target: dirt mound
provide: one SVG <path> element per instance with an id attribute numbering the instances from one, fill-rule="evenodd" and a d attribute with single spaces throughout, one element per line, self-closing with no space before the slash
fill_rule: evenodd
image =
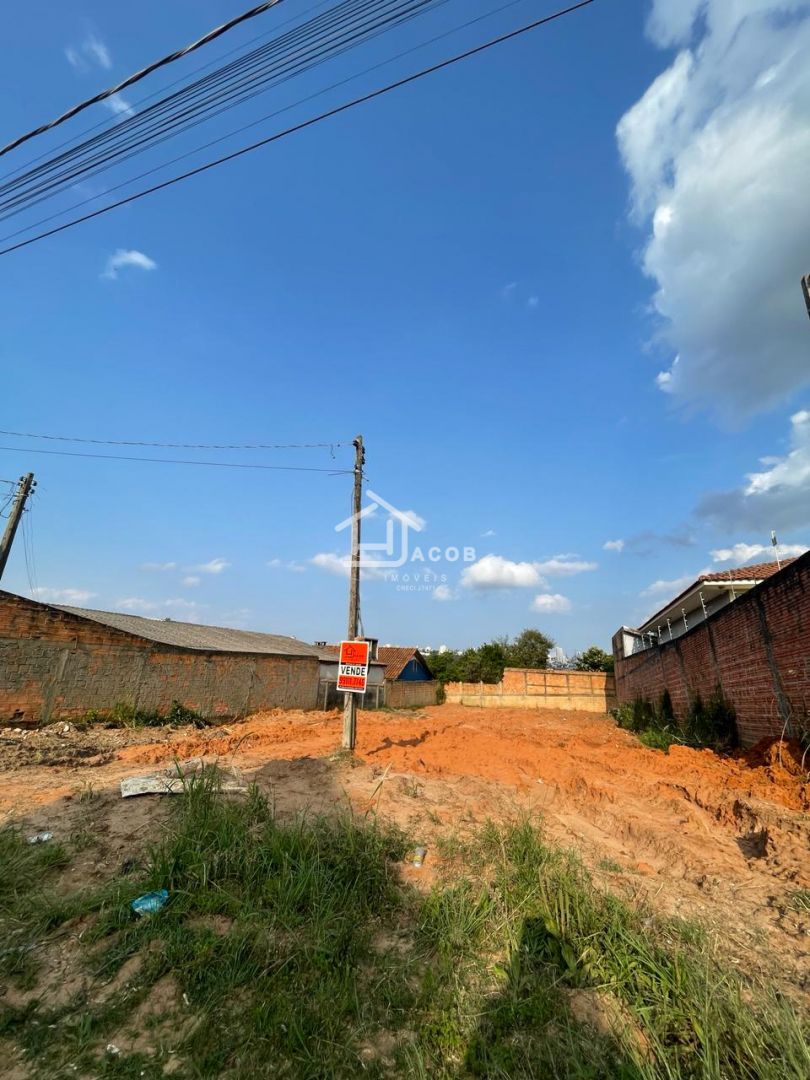
<path id="1" fill-rule="evenodd" d="M 607 717 L 581 713 L 477 708 L 447 705 L 399 713 L 362 711 L 358 720 L 358 744 L 352 760 L 339 755 L 342 721 L 339 713 L 269 711 L 222 727 L 103 732 L 72 733 L 40 735 L 0 739 L 0 765 L 5 742 L 9 767 L 0 789 L 0 809 L 28 816 L 33 830 L 62 828 L 56 800 L 73 798 L 83 785 L 107 786 L 122 834 L 145 824 L 141 808 L 153 814 L 161 804 L 144 800 L 121 800 L 116 787 L 121 778 L 170 766 L 174 759 L 202 758 L 237 767 L 269 792 L 280 808 L 325 811 L 348 802 L 360 813 L 379 812 L 395 820 L 431 849 L 425 867 L 412 875 L 422 883 L 430 880 L 435 855 L 431 838 L 445 828 L 455 835 L 467 822 L 507 816 L 523 810 L 542 813 L 551 839 L 580 850 L 592 866 L 609 865 L 630 888 L 646 890 L 658 909 L 715 920 L 719 933 L 744 955 L 754 950 L 767 963 L 808 970 L 808 921 L 791 903 L 797 891 L 810 886 L 810 797 L 810 789 L 797 744 L 771 740 L 730 758 L 674 745 L 669 753 L 648 749 Z M 104 751 L 103 759 L 83 756 L 90 747 Z M 107 742 L 108 734 L 118 741 L 114 751 Z"/>

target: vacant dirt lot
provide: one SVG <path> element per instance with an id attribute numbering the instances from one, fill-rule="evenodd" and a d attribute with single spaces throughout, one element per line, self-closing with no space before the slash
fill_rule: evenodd
<path id="1" fill-rule="evenodd" d="M 731 960 L 767 972 L 798 996 L 807 992 L 810 915 L 792 902 L 799 890 L 810 888 L 810 788 L 795 746 L 778 742 L 730 759 L 677 747 L 666 753 L 646 749 L 607 718 L 584 714 L 481 709 L 444 705 L 417 712 L 359 714 L 357 756 L 352 760 L 339 753 L 341 719 L 337 713 L 270 712 L 215 729 L 76 730 L 60 724 L 40 732 L 0 732 L 0 820 L 24 820 L 33 830 L 50 829 L 61 839 L 87 826 L 87 784 L 102 798 L 93 801 L 92 827 L 106 838 L 75 872 L 92 878 L 125 859 L 136 835 L 161 813 L 159 796 L 121 802 L 117 786 L 121 778 L 170 768 L 173 760 L 201 757 L 233 767 L 271 793 L 279 810 L 322 809 L 348 801 L 359 813 L 373 810 L 402 824 L 429 849 L 424 869 L 406 871 L 416 881 L 430 881 L 440 856 L 435 844 L 490 817 L 502 820 L 526 810 L 544 815 L 548 837 L 576 849 L 609 887 L 626 894 L 643 893 L 660 911 L 698 917 L 726 942 Z"/>

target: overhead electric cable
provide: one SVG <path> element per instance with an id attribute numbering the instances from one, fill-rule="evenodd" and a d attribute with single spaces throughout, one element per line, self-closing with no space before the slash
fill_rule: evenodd
<path id="1" fill-rule="evenodd" d="M 18 437 L 89 444 L 119 446 L 136 446 L 181 449 L 215 449 L 232 450 L 255 449 L 332 449 L 354 445 L 351 440 L 330 442 L 270 444 L 256 443 L 243 444 L 177 443 L 134 440 L 114 440 L 34 433 L 25 433 L 13 431 L 0 430 L 0 436 Z"/>
<path id="2" fill-rule="evenodd" d="M 132 106 L 136 111 L 143 105 L 190 78 L 209 69 L 229 56 L 241 51 L 276 32 L 280 28 L 298 20 L 327 5 L 331 0 L 320 0 L 320 2 L 302 12 L 277 24 L 274 29 L 255 36 L 223 53 L 188 73 L 133 102 Z M 0 175 L 0 180 L 4 181 L 57 151 L 76 144 L 86 136 L 103 127 L 109 127 L 117 122 L 117 116 L 111 115 L 84 129 L 76 135 L 40 154 L 7 173 Z"/>
<path id="3" fill-rule="evenodd" d="M 157 184 L 15 244 L 0 250 L 0 255 L 8 254 L 107 213 L 119 207 L 133 202 L 245 155 L 255 150 L 273 143 L 287 136 L 309 128 L 322 121 L 341 114 L 395 90 L 411 84 L 421 79 L 556 20 L 591 5 L 596 0 L 580 0 L 580 2 L 560 10 L 416 72 L 319 114 L 272 135 Z"/>
<path id="4" fill-rule="evenodd" d="M 154 62 L 110 88 L 74 106 L 57 118 L 30 131 L 16 138 L 0 149 L 0 157 L 29 140 L 60 125 L 91 106 L 117 94 L 161 68 L 176 61 L 206 45 L 235 27 L 261 14 L 283 1 L 281 0 L 267 0 L 217 27 L 196 41 Z"/>
<path id="5" fill-rule="evenodd" d="M 145 458 L 122 455 L 84 453 L 76 451 L 63 451 L 1 446 L 0 451 L 9 451 L 27 454 L 32 453 L 53 456 L 66 456 L 110 460 L 118 460 L 150 463 L 177 464 L 229 468 L 237 468 L 279 471 L 286 471 L 327 473 L 332 475 L 353 474 L 354 469 L 342 469 L 295 466 L 279 466 L 255 463 L 217 462 L 177 459 Z"/>
<path id="6" fill-rule="evenodd" d="M 130 185 L 246 131 L 280 115 L 403 58 L 526 1 L 522 0 L 510 0 L 500 6 L 448 29 L 396 54 L 307 95 L 196 147 L 133 176 L 98 193 L 77 201 L 69 206 L 28 224 L 13 232 L 0 237 L 0 244 L 12 239 Z M 442 4 L 448 0 L 439 0 Z"/>
<path id="7" fill-rule="evenodd" d="M 66 152 L 0 185 L 0 207 L 5 218 L 12 217 L 82 179 L 86 180 L 107 169 L 235 107 L 268 90 L 391 29 L 448 0 L 349 0 L 256 51 L 261 53 L 282 51 L 268 66 L 265 55 L 257 60 L 250 54 L 233 63 L 240 65 L 250 62 L 250 67 L 233 77 L 229 66 L 166 98 Z"/>

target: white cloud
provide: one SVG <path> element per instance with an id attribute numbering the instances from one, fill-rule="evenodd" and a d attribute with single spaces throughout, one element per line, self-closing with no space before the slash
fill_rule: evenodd
<path id="1" fill-rule="evenodd" d="M 452 589 L 448 586 L 444 584 L 440 584 L 432 591 L 432 599 L 438 602 L 446 602 L 454 599 L 454 595 Z"/>
<path id="2" fill-rule="evenodd" d="M 623 539 L 618 539 L 614 540 L 608 540 L 603 545 L 603 549 L 607 551 L 612 551 L 620 553 L 624 550 L 625 542 Z"/>
<path id="3" fill-rule="evenodd" d="M 108 280 L 116 280 L 120 269 L 131 266 L 147 271 L 151 271 L 157 269 L 157 263 L 147 255 L 137 250 L 118 249 L 108 258 L 102 278 Z"/>
<path id="4" fill-rule="evenodd" d="M 74 69 L 81 72 L 87 71 L 89 66 L 95 66 L 109 71 L 112 66 L 112 60 L 110 52 L 107 46 L 96 34 L 91 32 L 79 46 L 67 46 L 64 51 L 66 58 Z"/>
<path id="5" fill-rule="evenodd" d="M 177 565 L 176 562 L 147 562 L 140 565 L 139 568 L 142 571 L 155 572 L 170 571 L 175 569 Z"/>
<path id="6" fill-rule="evenodd" d="M 104 99 L 101 104 L 115 115 L 129 117 L 135 115 L 136 109 L 119 93 L 115 93 Z"/>
<path id="7" fill-rule="evenodd" d="M 632 216 L 647 229 L 642 267 L 657 286 L 652 305 L 660 319 L 660 340 L 677 362 L 657 377 L 658 386 L 677 400 L 740 416 L 773 405 L 810 380 L 807 358 L 807 325 L 798 283 L 806 268 L 810 213 L 805 180 L 810 171 L 810 7 L 807 0 L 654 0 L 648 32 L 661 47 L 681 47 L 681 53 L 619 122 L 616 136 L 632 186 Z"/>
<path id="8" fill-rule="evenodd" d="M 642 597 L 668 598 L 676 596 L 703 574 L 711 572 L 709 568 L 705 568 L 696 572 L 684 575 L 678 578 L 669 580 L 660 579 L 653 582 L 640 593 Z"/>
<path id="9" fill-rule="evenodd" d="M 231 566 L 230 562 L 223 558 L 219 557 L 211 560 L 205 563 L 195 565 L 187 568 L 192 572 L 218 575 Z"/>
<path id="10" fill-rule="evenodd" d="M 528 298 L 527 302 L 527 306 L 531 309 L 536 309 L 539 305 L 539 296 L 533 295 Z"/>
<path id="11" fill-rule="evenodd" d="M 84 605 L 98 594 L 88 590 L 72 588 L 56 588 L 41 586 L 33 589 L 32 594 L 36 600 L 46 603 L 54 603 L 79 606 Z"/>
<path id="12" fill-rule="evenodd" d="M 331 574 L 347 578 L 349 577 L 351 565 L 351 558 L 349 554 L 339 555 L 332 553 L 318 553 L 309 560 L 311 564 Z M 371 579 L 380 579 L 385 577 L 385 572 L 375 568 L 365 568 L 361 567 L 361 578 L 366 580 Z"/>
<path id="13" fill-rule="evenodd" d="M 529 562 L 515 562 L 498 555 L 488 554 L 463 570 L 461 577 L 461 583 L 464 587 L 478 589 L 543 587 L 546 577 L 567 576 L 597 569 L 597 564 L 585 561 L 570 553 L 564 553 L 545 560 Z"/>
<path id="14" fill-rule="evenodd" d="M 90 34 L 82 45 L 83 51 L 96 62 L 98 66 L 108 70 L 112 67 L 112 62 L 109 50 L 103 41 L 102 41 L 94 34 Z"/>
<path id="15" fill-rule="evenodd" d="M 490 538 L 496 536 L 496 531 L 490 528 L 481 534 L 482 538 Z"/>
<path id="16" fill-rule="evenodd" d="M 194 587 L 199 586 L 201 582 L 201 578 L 198 576 L 190 575 L 183 578 L 181 584 L 186 587 Z"/>
<path id="17" fill-rule="evenodd" d="M 302 573 L 306 571 L 306 567 L 294 560 L 285 561 L 277 557 L 267 561 L 267 567 L 278 569 L 286 569 L 298 573 Z"/>
<path id="18" fill-rule="evenodd" d="M 756 544 L 750 544 L 743 542 L 737 542 L 731 548 L 715 549 L 710 552 L 713 561 L 719 563 L 732 562 L 736 565 L 742 565 L 755 561 L 773 561 L 777 555 L 772 545 Z M 778 551 L 780 558 L 788 558 L 804 554 L 808 549 L 806 545 L 798 544 L 779 544 Z"/>
<path id="19" fill-rule="evenodd" d="M 572 608 L 571 601 L 566 597 L 560 594 L 541 593 L 535 596 L 529 608 L 533 611 L 546 614 L 565 614 L 570 612 Z"/>
<path id="20" fill-rule="evenodd" d="M 534 564 L 540 573 L 549 577 L 560 576 L 569 576 L 585 572 L 593 571 L 598 568 L 598 564 L 580 559 L 576 555 L 566 554 L 561 554 Z"/>
<path id="21" fill-rule="evenodd" d="M 519 588 L 543 586 L 544 582 L 535 563 L 529 562 L 514 562 L 497 555 L 491 554 L 483 557 L 463 570 L 460 580 L 463 586 L 474 589 Z"/>
<path id="22" fill-rule="evenodd" d="M 784 456 L 773 456 L 760 460 L 765 469 L 747 474 L 745 485 L 731 491 L 710 493 L 703 497 L 697 507 L 698 516 L 710 520 L 724 530 L 741 529 L 768 536 L 771 529 L 794 530 L 810 526 L 810 411 L 802 410 L 791 416 L 790 451 Z"/>

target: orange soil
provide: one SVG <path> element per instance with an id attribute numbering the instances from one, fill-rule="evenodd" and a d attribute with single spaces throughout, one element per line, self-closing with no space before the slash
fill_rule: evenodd
<path id="1" fill-rule="evenodd" d="M 97 734 L 31 732 L 12 754 L 12 739 L 0 739 L 9 746 L 9 764 L 0 785 L 0 810 L 24 817 L 36 828 L 65 827 L 59 815 L 82 814 L 73 796 L 83 781 L 108 792 L 108 826 L 126 849 L 132 828 L 145 828 L 161 802 L 153 799 L 121 801 L 115 786 L 122 777 L 168 767 L 174 759 L 211 758 L 236 767 L 271 793 L 281 812 L 306 807 L 321 811 L 347 801 L 363 812 L 371 807 L 404 826 L 431 850 L 424 869 L 406 876 L 429 883 L 438 860 L 434 845 L 438 836 L 463 830 L 488 817 L 503 819 L 523 810 L 542 813 L 549 838 L 579 850 L 589 865 L 614 887 L 643 892 L 663 912 L 698 916 L 721 936 L 730 956 L 757 963 L 794 988 L 808 986 L 810 919 L 790 906 L 793 893 L 810 885 L 810 787 L 796 744 L 770 741 L 732 758 L 675 746 L 667 753 L 646 749 L 607 717 L 592 714 L 443 705 L 416 712 L 359 714 L 357 751 L 353 762 L 333 754 L 340 747 L 341 717 L 336 713 L 268 711 L 220 728 L 196 730 L 120 732 Z M 59 744 L 54 765 L 41 765 L 47 740 Z M 68 752 L 74 738 L 76 757 Z"/>
<path id="2" fill-rule="evenodd" d="M 627 782 L 636 795 L 640 784 L 648 788 L 663 783 L 760 798 L 794 810 L 810 810 L 810 782 L 801 769 L 799 744 L 766 740 L 734 758 L 722 758 L 710 751 L 673 746 L 668 754 L 647 749 L 604 717 L 587 713 L 509 709 L 484 710 L 446 705 L 408 714 L 360 713 L 356 755 L 368 764 L 390 765 L 398 771 L 438 777 L 474 776 L 523 789 L 541 780 L 574 790 L 583 785 L 596 791 L 610 791 Z M 151 745 L 127 747 L 117 755 L 124 762 L 159 763 L 175 755 L 183 759 L 205 754 L 277 758 L 327 754 L 339 746 L 339 721 L 336 714 L 276 712 L 256 714 L 230 732 L 215 735 L 197 734 Z"/>

